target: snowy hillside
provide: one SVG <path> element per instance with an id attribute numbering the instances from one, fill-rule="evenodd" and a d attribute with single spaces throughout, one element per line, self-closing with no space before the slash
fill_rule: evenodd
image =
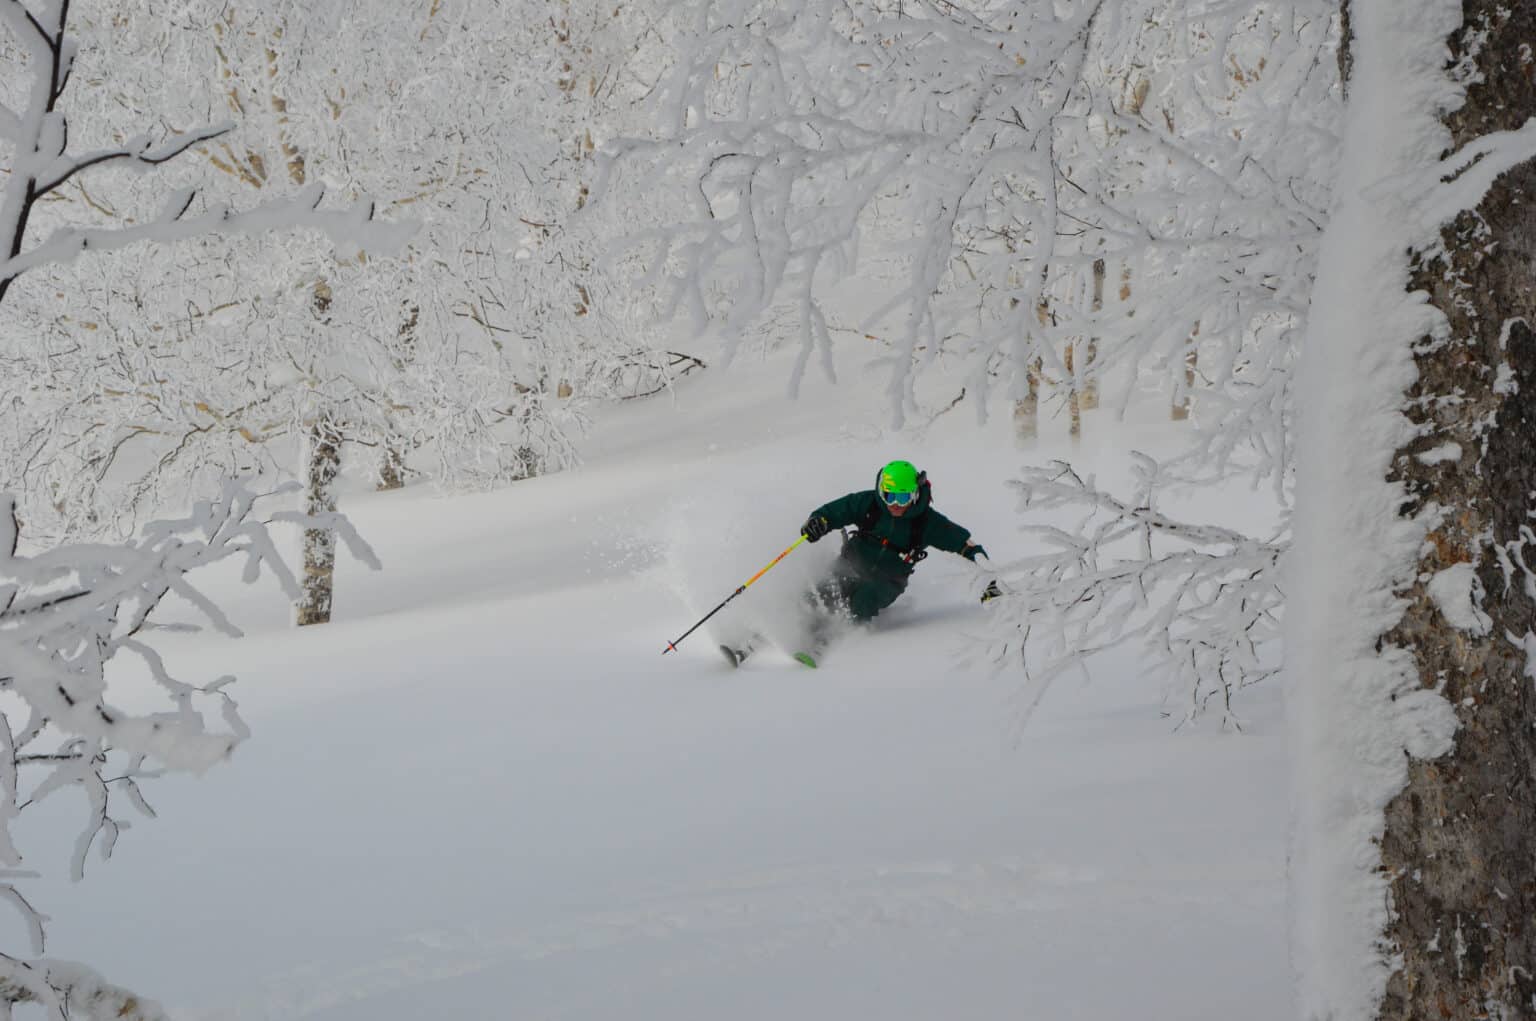
<path id="1" fill-rule="evenodd" d="M 150 795 L 161 817 L 126 834 L 110 863 L 93 862 L 84 888 L 48 889 L 51 955 L 92 961 L 106 975 L 161 999 L 177 1018 L 405 1021 L 409 1019 L 965 1019 L 1263 1021 L 1291 1016 L 1283 881 L 1287 805 L 1277 689 L 1247 693 L 1245 733 L 1175 729 L 1129 651 L 1105 660 L 1091 683 L 1061 679 L 1021 729 L 1019 674 L 983 663 L 972 640 L 990 610 L 975 601 L 982 578 L 963 560 L 935 552 L 902 600 L 869 632 L 847 637 L 814 672 L 769 649 L 733 672 L 703 630 L 664 657 L 664 645 L 790 543 L 812 506 L 869 484 L 879 463 L 907 456 L 932 474 L 936 503 L 1002 560 L 1023 553 L 1008 477 L 1054 450 L 1015 451 L 1004 421 L 978 429 L 965 405 L 918 435 L 885 432 L 882 386 L 848 365 L 840 387 L 809 379 L 798 401 L 783 396 L 786 365 L 774 360 L 688 379 L 676 395 L 614 408 L 584 444 L 585 466 L 486 495 L 439 497 L 424 489 L 350 495 L 342 504 L 386 565 L 378 575 L 347 561 L 339 571 L 335 623 L 294 632 L 274 591 L 215 586 L 246 638 L 167 641 L 180 675 L 238 672 L 237 696 L 256 736 L 207 777 L 164 779 Z M 733 605 L 723 629 L 754 624 L 792 642 L 794 593 L 832 555 L 835 539 L 798 550 Z M 1112 426 L 1106 413 L 1089 419 L 1086 449 L 1159 442 L 1160 425 Z"/>

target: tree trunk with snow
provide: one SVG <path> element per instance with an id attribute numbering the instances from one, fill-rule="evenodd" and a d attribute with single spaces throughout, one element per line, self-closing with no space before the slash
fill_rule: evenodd
<path id="1" fill-rule="evenodd" d="M 1297 368 L 1295 541 L 1289 556 L 1286 651 L 1296 797 L 1292 868 L 1300 1014 L 1313 1021 L 1464 1021 L 1531 1017 L 1536 1000 L 1536 716 L 1532 688 L 1536 659 L 1536 581 L 1532 561 L 1536 369 L 1535 233 L 1527 225 L 1536 187 L 1536 132 L 1524 130 L 1536 104 L 1525 43 L 1536 31 L 1536 13 L 1483 0 L 1350 0 L 1350 44 L 1340 63 L 1351 74 L 1334 208 L 1321 246 L 1307 337 Z"/>
<path id="2" fill-rule="evenodd" d="M 303 539 L 303 573 L 301 598 L 295 606 L 297 626 L 325 623 L 330 620 L 333 592 L 336 540 L 335 532 L 328 527 L 305 529 Z M 335 481 L 341 472 L 341 435 L 336 423 L 329 418 L 323 417 L 311 425 L 306 438 L 306 486 L 304 512 L 309 515 L 325 515 L 336 511 Z"/>
<path id="3" fill-rule="evenodd" d="M 1530 214 L 1536 199 L 1536 163 L 1527 161 L 1502 175 L 1474 211 L 1463 213 L 1442 232 L 1443 246 L 1417 263 L 1410 287 L 1425 292 L 1450 324 L 1447 336 L 1425 337 L 1414 354 L 1419 377 L 1406 407 L 1419 435 L 1398 451 L 1393 474 L 1411 497 L 1404 514 L 1434 514 L 1403 619 L 1386 640 L 1412 651 L 1421 685 L 1441 691 L 1454 707 L 1459 725 L 1451 754 L 1410 764 L 1408 786 L 1387 807 L 1382 850 L 1394 910 L 1387 934 L 1401 965 L 1389 979 L 1380 1017 L 1454 1019 L 1531 1017 L 1536 1011 L 1536 697 L 1531 670 L 1536 663 L 1536 532 L 1536 331 L 1536 237 Z M 1516 131 L 1536 110 L 1529 41 L 1536 38 L 1536 9 L 1527 3 L 1505 7 L 1494 0 L 1466 0 L 1464 29 L 1451 39 L 1452 58 L 1475 62 L 1465 105 L 1444 119 L 1456 149 L 1498 130 Z"/>
<path id="4" fill-rule="evenodd" d="M 1197 322 L 1192 329 L 1183 359 L 1184 367 L 1184 378 L 1182 388 L 1176 385 L 1171 410 L 1171 421 L 1183 421 L 1189 419 L 1192 402 L 1192 393 L 1195 385 L 1200 324 Z"/>
<path id="5" fill-rule="evenodd" d="M 1095 363 L 1097 359 L 1098 336 L 1090 336 L 1086 343 L 1082 367 L 1083 382 L 1080 401 L 1082 410 L 1093 410 L 1099 407 L 1099 391 Z M 1101 258 L 1095 260 L 1092 267 L 1092 286 L 1091 311 L 1096 320 L 1102 311 L 1106 268 L 1105 260 Z"/>
<path id="6" fill-rule="evenodd" d="M 1029 447 L 1039 438 L 1039 411 L 1040 389 L 1043 378 L 1043 358 L 1036 357 L 1028 363 L 1026 370 L 1026 391 L 1024 397 L 1015 400 L 1013 414 L 1016 441 L 1020 446 Z M 1052 319 L 1048 303 L 1042 299 L 1036 307 L 1037 319 L 1042 327 L 1051 325 Z"/>
<path id="7" fill-rule="evenodd" d="M 1038 438 L 1039 430 L 1039 391 L 1042 372 L 1041 360 L 1037 359 L 1029 363 L 1026 373 L 1026 395 L 1014 402 L 1013 416 L 1015 440 L 1022 447 L 1031 447 Z"/>
<path id="8" fill-rule="evenodd" d="M 385 437 L 376 488 L 380 491 L 393 491 L 404 487 L 407 471 L 406 461 L 407 453 L 404 439 L 399 437 Z M 408 299 L 403 302 L 401 324 L 397 331 L 399 351 L 394 360 L 395 370 L 403 375 L 409 371 L 409 362 L 416 352 L 419 335 L 421 305 L 417 302 Z"/>
<path id="9" fill-rule="evenodd" d="M 1081 439 L 1081 411 L 1080 390 L 1077 384 L 1077 376 L 1074 366 L 1075 341 L 1071 341 L 1066 346 L 1063 352 L 1064 366 L 1067 374 L 1068 388 L 1069 434 L 1074 443 Z"/>
<path id="10" fill-rule="evenodd" d="M 387 442 L 383 449 L 379 471 L 379 476 L 376 487 L 378 491 L 391 491 L 403 488 L 405 484 L 405 456 L 398 446 L 391 442 Z"/>

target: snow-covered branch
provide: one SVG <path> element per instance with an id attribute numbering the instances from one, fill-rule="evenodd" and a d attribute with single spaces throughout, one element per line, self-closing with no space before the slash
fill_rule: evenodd
<path id="1" fill-rule="evenodd" d="M 587 403 L 619 390 L 617 365 L 651 362 L 593 263 L 605 228 L 601 216 L 576 221 L 593 142 L 583 117 L 598 83 L 567 80 L 600 56 L 616 15 L 611 8 L 525 0 L 519 17 L 458 0 L 446 0 L 424 30 L 415 7 L 373 0 L 324 5 L 287 2 L 242 7 L 198 0 L 180 6 L 175 26 L 140 17 L 131 32 L 80 15 L 82 83 L 112 76 L 112 89 L 78 87 L 69 112 L 87 130 L 125 120 L 198 123 L 210 99 L 207 89 L 161 94 L 164 68 L 218 66 L 217 100 L 239 113 L 239 126 L 199 150 L 210 170 L 182 165 L 166 174 L 197 188 L 164 195 L 159 183 L 104 166 L 101 178 L 66 184 L 46 210 L 63 224 L 11 264 L 12 269 L 49 266 L 46 281 L 14 290 L 4 312 L 16 327 L 0 331 L 0 397 L 20 424 L 0 438 L 0 460 L 15 481 L 33 537 L 122 537 L 165 506 L 178 507 L 226 474 L 259 469 L 276 477 L 305 477 L 297 446 L 322 417 L 338 428 L 345 461 L 376 465 L 382 485 L 426 474 L 443 486 L 500 484 L 572 464 Z M 379 259 L 385 228 L 364 205 L 331 213 L 318 203 L 337 194 L 377 196 L 380 210 L 399 207 L 421 221 L 407 258 Z M 156 259 L 133 262 L 97 254 L 144 238 L 193 241 Z M 303 227 L 315 225 L 352 243 L 338 251 Z M 231 234 L 297 227 L 246 241 Z M 54 293 L 69 294 L 70 309 L 59 315 Z M 354 44 L 331 59 L 338 36 Z M 289 192 L 245 212 L 261 197 Z"/>
<path id="2" fill-rule="evenodd" d="M 1269 479 L 1283 499 L 1290 375 L 1329 194 L 1339 104 L 1336 9 L 1322 0 L 1277 7 L 1256 2 L 1190 6 L 1173 0 L 1088 0 L 1051 6 L 1005 0 L 963 6 L 798 0 L 790 4 L 713 0 L 689 7 L 695 18 L 677 31 L 677 61 L 654 97 L 660 138 L 619 140 L 610 147 L 606 183 L 671 189 L 678 211 L 626 240 L 632 284 L 653 297 L 655 311 L 719 339 L 728 362 L 745 337 L 778 329 L 800 345 L 791 387 L 813 360 L 834 375 L 831 322 L 856 316 L 858 332 L 888 347 L 893 417 L 900 422 L 919 409 L 914 385 L 930 368 L 957 375 L 981 416 L 996 395 L 1033 405 L 1037 393 L 1089 394 L 1116 413 L 1155 385 L 1197 425 L 1184 476 L 1208 479 L 1241 472 Z"/>
<path id="3" fill-rule="evenodd" d="M 171 196 L 159 218 L 135 227 L 99 228 L 64 227 L 23 253 L 0 263 L 0 297 L 7 285 L 23 273 L 40 266 L 62 264 L 87 251 L 115 250 L 146 241 L 166 243 L 213 234 L 225 235 L 291 229 L 315 229 L 359 249 L 385 252 L 400 248 L 416 229 L 410 223 L 390 223 L 374 220 L 375 204 L 370 200 L 362 200 L 343 210 L 322 210 L 320 206 L 326 194 L 325 186 L 315 183 L 289 198 L 269 201 L 241 212 L 223 206 L 188 215 L 197 193 L 188 190 Z"/>
<path id="4" fill-rule="evenodd" d="M 7 1017 L 13 1004 L 36 1004 L 45 1010 L 50 1021 L 170 1021 L 159 1004 L 105 981 L 91 969 L 73 962 L 44 959 L 22 961 L 0 955 L 0 1008 Z"/>
<path id="5" fill-rule="evenodd" d="M 953 5 L 915 5 L 898 13 L 881 4 L 802 0 L 790 6 L 744 2 L 699 4 L 697 22 L 682 32 L 678 62 L 655 99 L 667 137 L 660 141 L 626 140 L 613 145 L 609 181 L 630 174 L 655 182 L 680 178 L 688 183 L 688 219 L 631 237 L 647 268 L 635 282 L 654 291 L 661 316 L 687 316 L 696 330 L 718 332 L 730 358 L 743 336 L 779 303 L 793 309 L 802 352 L 795 379 L 814 356 L 831 370 L 830 338 L 822 305 L 828 287 L 856 270 L 869 241 L 906 260 L 907 270 L 866 324 L 890 314 L 897 347 L 892 387 L 901 411 L 911 361 L 951 326 L 932 306 L 982 209 L 1004 196 L 1017 196 L 1019 209 L 1041 208 L 1040 181 L 1049 181 L 1051 120 L 1073 88 L 1101 2 L 1062 4 L 1059 16 L 1032 4 L 1002 3 L 967 11 Z M 1016 266 L 1023 246 L 1053 241 L 1026 225 L 1027 212 L 1005 226 Z M 889 233 L 873 225 L 877 205 L 895 227 Z"/>
<path id="6" fill-rule="evenodd" d="M 153 167 L 167 162 L 194 146 L 227 133 L 233 126 L 232 121 L 194 131 L 176 134 L 156 146 L 147 138 L 134 139 L 127 146 L 69 157 L 61 154 L 52 166 L 45 168 L 34 185 L 36 196 L 40 198 L 52 193 L 79 173 L 93 167 L 116 162 L 143 167 Z M 65 137 L 67 142 L 67 123 Z"/>
<path id="7" fill-rule="evenodd" d="M 27 808 L 65 790 L 80 789 L 89 805 L 86 821 L 76 838 L 71 873 L 80 880 L 92 849 L 106 859 L 130 822 L 118 812 L 121 798 L 141 816 L 153 816 L 140 785 L 167 770 L 199 772 L 226 758 L 250 734 L 227 690 L 230 676 L 199 685 L 174 678 L 144 635 L 159 626 L 151 619 L 167 596 L 175 595 L 223 634 L 239 635 L 238 629 L 195 584 L 192 574 L 229 558 L 243 561 L 247 582 L 268 571 L 291 596 L 299 588 L 256 510 L 264 497 L 231 480 L 218 499 L 201 503 L 185 518 L 154 522 L 136 540 L 120 545 L 68 545 L 29 556 L 19 553 L 19 529 L 10 497 L 0 498 L 0 690 L 20 701 L 27 714 L 19 724 L 0 714 L 0 860 L 13 868 L 23 862 L 9 827 Z M 80 988 L 100 980 L 78 966 L 0 957 L 0 987 L 47 1005 L 68 999 L 72 1011 L 82 1006 Z M 160 691 L 163 707 L 147 711 L 124 710 L 108 692 L 120 668 L 109 665 L 121 652 L 138 659 L 149 683 Z M 1 891 L 29 922 L 36 953 L 41 953 L 44 920 L 12 884 Z M 344 519 L 333 517 L 323 524 L 340 531 L 360 558 L 377 568 L 377 560 Z M 100 983 L 101 1004 L 127 1012 L 126 1002 Z M 286 511 L 273 518 L 314 525 Z"/>
<path id="8" fill-rule="evenodd" d="M 32 78 L 20 111 L 5 110 L 0 117 L 0 137 L 7 141 L 12 154 L 0 207 L 0 303 L 21 273 L 60 262 L 87 250 L 114 249 L 145 241 L 169 242 L 207 234 L 309 227 L 324 232 L 339 242 L 381 253 L 400 248 L 413 232 L 413 225 L 376 223 L 374 202 L 363 198 L 342 211 L 320 211 L 325 189 L 317 187 L 292 198 L 265 202 L 241 212 L 217 205 L 194 215 L 195 190 L 182 190 L 165 203 L 163 213 L 148 222 L 129 227 L 61 227 L 38 242 L 34 220 L 41 202 L 86 170 L 111 165 L 146 169 L 158 166 L 232 129 L 228 123 L 176 133 L 158 143 L 140 135 L 121 145 L 79 154 L 69 154 L 69 119 L 58 106 L 77 58 L 77 47 L 68 34 L 69 3 L 65 0 L 51 9 L 52 18 L 39 18 L 19 0 L 0 0 L 0 22 L 8 26 L 27 59 L 19 70 Z"/>
<path id="9" fill-rule="evenodd" d="M 993 653 L 1000 658 L 1018 657 L 1028 677 L 1026 713 L 1031 712 L 1055 677 L 1073 669 L 1085 669 L 1094 654 L 1132 643 L 1142 652 L 1142 670 L 1166 678 L 1177 715 L 1189 721 L 1217 702 L 1224 723 L 1241 724 L 1230 700 L 1234 692 L 1276 672 L 1275 649 L 1266 647 L 1277 636 L 1282 598 L 1275 567 L 1286 545 L 1283 539 L 1261 541 L 1224 527 L 1179 521 L 1155 508 L 1163 472 L 1154 460 L 1137 454 L 1135 493 L 1129 501 L 1108 494 L 1061 462 L 1028 471 L 1014 484 L 1032 521 L 1072 516 L 1069 524 L 1034 523 L 1025 527 L 1047 551 L 1008 564 L 1001 573 L 1007 593 L 1000 604 L 1006 619 L 994 636 Z"/>
<path id="10" fill-rule="evenodd" d="M 657 310 L 720 337 L 727 360 L 745 337 L 784 314 L 802 351 L 791 385 L 812 359 L 834 368 L 830 324 L 850 306 L 862 333 L 889 349 L 891 406 L 898 423 L 918 409 L 916 379 L 931 368 L 957 376 L 981 415 L 998 394 L 1022 411 L 1047 394 L 1088 394 L 1121 415 L 1151 390 L 1193 425 L 1187 454 L 1144 469 L 1136 497 L 1117 501 L 1063 467 L 1029 475 L 1024 513 L 1034 516 L 1077 507 L 1089 514 L 1081 529 L 1038 528 L 1054 553 L 1021 563 L 1017 597 L 1004 607 L 1014 648 L 1027 643 L 1030 674 L 1041 682 L 1108 646 L 1135 640 L 1148 646 L 1193 713 L 1275 670 L 1259 649 L 1274 634 L 1275 560 L 1284 544 L 1167 518 L 1146 508 L 1164 482 L 1215 482 L 1239 473 L 1266 482 L 1281 509 L 1290 501 L 1293 372 L 1331 194 L 1340 113 L 1338 8 L 1322 0 L 1277 6 L 1252 0 L 1192 6 L 1179 0 L 1090 0 L 1048 5 L 1000 0 L 964 5 L 713 0 L 692 5 L 672 73 L 657 89 L 658 138 L 615 143 L 609 181 L 673 182 L 690 215 L 633 236 L 635 283 L 653 293 Z M 1513 142 L 1484 159 L 1514 158 Z"/>

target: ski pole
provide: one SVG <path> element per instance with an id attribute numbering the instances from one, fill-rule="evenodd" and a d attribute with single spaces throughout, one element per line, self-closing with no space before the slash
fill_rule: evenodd
<path id="1" fill-rule="evenodd" d="M 751 578 L 740 586 L 729 596 L 674 641 L 669 643 L 662 654 L 675 650 L 677 645 L 696 630 L 759 579 L 797 547 L 808 539 L 803 533 L 797 541 L 787 548 Z"/>

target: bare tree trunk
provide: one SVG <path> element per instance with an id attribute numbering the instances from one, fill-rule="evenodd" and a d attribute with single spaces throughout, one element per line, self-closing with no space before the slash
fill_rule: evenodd
<path id="1" fill-rule="evenodd" d="M 1175 421 L 1187 420 L 1190 414 L 1193 390 L 1196 378 L 1197 352 L 1196 344 L 1200 330 L 1200 325 L 1197 321 L 1192 330 L 1184 359 L 1184 384 L 1182 389 L 1176 391 L 1171 410 L 1171 418 Z"/>
<path id="2" fill-rule="evenodd" d="M 331 615 L 335 560 L 335 532 L 328 528 L 305 529 L 303 537 L 303 577 L 301 581 L 301 597 L 295 608 L 297 625 L 302 626 L 329 622 Z M 304 513 L 314 515 L 330 513 L 336 510 L 334 485 L 340 471 L 340 454 L 341 436 L 337 423 L 328 417 L 323 417 L 310 425 L 306 439 L 306 485 Z"/>
<path id="3" fill-rule="evenodd" d="M 1020 446 L 1029 446 L 1039 437 L 1039 393 L 1043 370 L 1043 360 L 1038 357 L 1029 362 L 1026 372 L 1026 395 L 1015 402 L 1013 417 L 1015 429 L 1015 438 Z M 1036 306 L 1037 318 L 1043 327 L 1051 321 L 1047 303 L 1043 300 Z"/>
<path id="4" fill-rule="evenodd" d="M 1083 381 L 1081 397 L 1081 407 L 1085 410 L 1093 410 L 1099 408 L 1099 386 L 1096 374 L 1097 346 L 1098 337 L 1091 336 L 1087 339 L 1082 375 Z M 1106 268 L 1105 260 L 1101 258 L 1093 262 L 1093 285 L 1090 311 L 1096 315 L 1102 311 Z"/>
<path id="5" fill-rule="evenodd" d="M 1452 752 L 1437 759 L 1410 761 L 1408 786 L 1388 805 L 1381 857 L 1390 882 L 1392 909 L 1386 935 L 1395 964 L 1379 1015 L 1382 1019 L 1507 1019 L 1536 1017 L 1536 689 L 1528 672 L 1536 647 L 1536 576 L 1531 575 L 1536 477 L 1536 235 L 1530 224 L 1536 197 L 1536 165 L 1529 161 L 1504 174 L 1473 213 L 1463 214 L 1442 232 L 1444 248 L 1422 258 L 1411 281 L 1450 320 L 1449 342 L 1422 342 L 1415 355 L 1420 377 L 1405 404 L 1421 435 L 1397 453 L 1394 474 L 1411 496 L 1406 515 L 1445 508 L 1421 555 L 1417 583 L 1403 595 L 1408 611 L 1385 640 L 1412 651 L 1423 686 L 1442 691 L 1460 722 Z M 1452 151 L 1489 132 L 1518 129 L 1536 110 L 1526 42 L 1536 37 L 1536 8 L 1529 4 L 1503 5 L 1497 0 L 1465 0 L 1463 34 L 1452 39 L 1450 61 L 1469 60 L 1467 104 L 1448 118 Z M 1475 576 L 1479 610 L 1448 621 L 1444 596 L 1431 598 L 1430 582 L 1453 577 L 1463 587 Z"/>
<path id="6" fill-rule="evenodd" d="M 383 442 L 383 452 L 378 474 L 377 491 L 390 491 L 403 488 L 407 471 L 405 442 L 397 436 L 388 435 Z M 401 323 L 397 330 L 398 346 L 394 358 L 394 367 L 401 373 L 407 372 L 411 360 L 414 356 L 419 336 L 420 304 L 408 299 L 402 302 Z"/>
<path id="7" fill-rule="evenodd" d="M 1069 388 L 1068 399 L 1070 425 L 1069 434 L 1074 443 L 1081 439 L 1081 399 L 1074 369 L 1074 354 L 1076 346 L 1074 342 L 1067 345 L 1064 351 L 1064 364 L 1069 380 L 1068 384 Z"/>
<path id="8" fill-rule="evenodd" d="M 386 443 L 383 450 L 376 489 L 380 491 L 392 491 L 404 488 L 405 461 L 403 452 L 392 443 Z"/>
<path id="9" fill-rule="evenodd" d="M 1038 418 L 1039 390 L 1042 362 L 1037 358 L 1031 362 L 1027 370 L 1026 382 L 1027 388 L 1026 395 L 1015 402 L 1013 414 L 1016 441 L 1022 446 L 1028 446 L 1038 438 Z"/>

